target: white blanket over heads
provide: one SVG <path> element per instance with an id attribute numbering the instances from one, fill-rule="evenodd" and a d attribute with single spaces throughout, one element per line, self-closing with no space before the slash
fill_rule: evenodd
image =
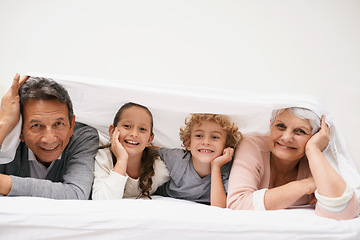
<path id="1" fill-rule="evenodd" d="M 331 115 L 319 102 L 308 96 L 283 94 L 266 94 L 252 93 L 206 88 L 199 88 L 188 86 L 156 84 L 150 83 L 134 83 L 126 81 L 62 76 L 39 74 L 29 74 L 33 76 L 49 77 L 61 84 L 67 89 L 73 102 L 76 121 L 85 123 L 96 128 L 106 136 L 108 132 L 108 128 L 112 122 L 116 112 L 125 103 L 131 101 L 147 106 L 153 114 L 154 122 L 155 144 L 164 147 L 181 147 L 179 136 L 179 128 L 183 126 L 185 118 L 191 113 L 214 113 L 230 115 L 243 134 L 268 134 L 271 113 L 273 109 L 289 107 L 304 107 L 312 110 L 320 117 L 324 115 L 327 123 L 331 126 L 331 138 L 330 143 L 324 153 L 331 165 L 342 175 L 345 180 L 356 193 L 360 201 L 360 176 L 352 159 L 346 149 L 344 141 L 335 124 Z M 13 137 L 12 142 L 7 138 L 2 147 L 0 163 L 10 162 L 14 154 L 18 139 Z M 20 122 L 13 132 L 14 136 L 20 133 Z"/>

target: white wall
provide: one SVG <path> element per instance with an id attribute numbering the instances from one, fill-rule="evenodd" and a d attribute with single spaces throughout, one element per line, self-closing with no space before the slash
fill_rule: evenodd
<path id="1" fill-rule="evenodd" d="M 105 0 L 101 1 L 75 0 L 50 1 L 46 0 L 0 0 L 0 94 L 2 95 L 10 85 L 14 73 L 38 72 L 65 75 L 121 79 L 143 82 L 172 83 L 257 92 L 282 92 L 308 94 L 315 96 L 333 113 L 336 122 L 347 143 L 349 151 L 360 167 L 360 153 L 356 151 L 360 143 L 360 1 L 315 0 L 311 1 L 256 1 L 227 0 L 199 1 L 141 0 L 137 1 Z"/>

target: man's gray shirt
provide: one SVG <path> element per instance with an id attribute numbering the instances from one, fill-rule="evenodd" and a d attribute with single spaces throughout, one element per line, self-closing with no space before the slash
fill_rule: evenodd
<path id="1" fill-rule="evenodd" d="M 12 179 L 12 188 L 7 196 L 26 196 L 41 197 L 57 199 L 88 199 L 90 195 L 93 180 L 94 158 L 97 152 L 99 143 L 99 138 L 96 130 L 89 126 L 76 122 L 73 134 L 63 152 L 60 159 L 55 161 L 52 167 L 44 179 L 36 179 L 30 177 L 30 167 L 28 157 L 28 148 L 24 142 L 20 143 L 17 149 L 15 157 L 13 161 L 7 164 L 0 164 L 0 173 L 10 175 Z"/>

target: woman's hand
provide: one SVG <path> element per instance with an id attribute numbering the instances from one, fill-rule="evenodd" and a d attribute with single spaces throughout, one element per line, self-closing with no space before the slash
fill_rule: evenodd
<path id="1" fill-rule="evenodd" d="M 299 181 L 302 182 L 307 190 L 305 193 L 305 194 L 309 195 L 314 193 L 316 189 L 316 185 L 313 177 L 308 177 L 310 178 L 303 179 Z"/>
<path id="2" fill-rule="evenodd" d="M 324 115 L 323 117 L 322 115 L 320 130 L 311 137 L 307 143 L 306 146 L 305 150 L 306 154 L 310 151 L 316 149 L 320 150 L 321 152 L 326 148 L 329 143 L 330 139 L 330 127 L 326 124 Z"/>
<path id="3" fill-rule="evenodd" d="M 214 159 L 211 163 L 211 167 L 221 167 L 232 160 L 233 152 L 234 154 L 234 149 L 229 147 L 223 150 L 223 155 L 220 156 Z"/>

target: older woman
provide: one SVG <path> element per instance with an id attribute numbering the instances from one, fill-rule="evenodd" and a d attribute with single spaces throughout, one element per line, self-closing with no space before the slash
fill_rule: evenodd
<path id="1" fill-rule="evenodd" d="M 310 110 L 302 108 L 288 108 L 274 111 L 272 116 L 269 136 L 246 136 L 236 150 L 233 164 L 229 180 L 227 206 L 232 209 L 258 209 L 269 210 L 284 209 L 289 207 L 316 203 L 316 215 L 337 219 L 351 219 L 359 215 L 359 204 L 353 191 L 333 167 L 329 163 L 322 153 L 329 143 L 330 135 L 330 129 L 322 116 L 321 120 Z"/>

